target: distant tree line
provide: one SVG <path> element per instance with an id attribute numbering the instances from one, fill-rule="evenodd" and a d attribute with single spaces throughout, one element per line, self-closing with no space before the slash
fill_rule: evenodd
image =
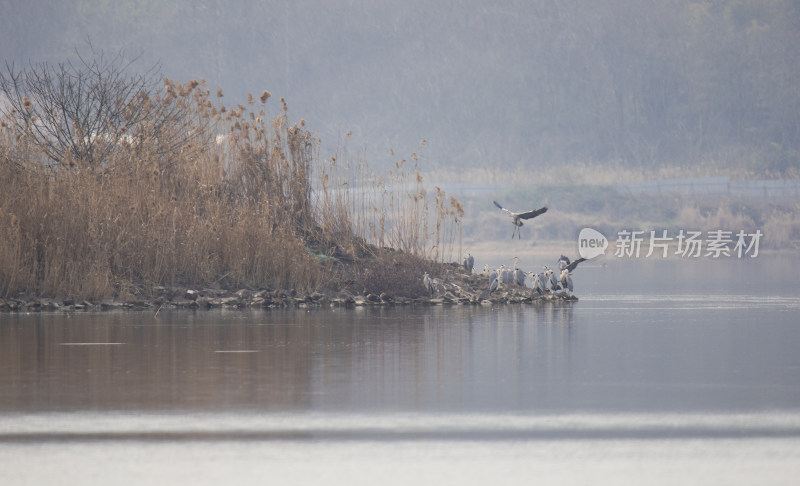
<path id="1" fill-rule="evenodd" d="M 33 58 L 49 54 L 35 49 L 39 40 L 53 38 L 70 49 L 83 43 L 88 31 L 105 47 L 141 47 L 148 59 L 159 60 L 173 79 L 205 78 L 236 98 L 265 86 L 285 97 L 323 138 L 350 129 L 376 146 L 429 139 L 428 154 L 433 163 L 502 167 L 532 164 L 542 166 L 578 160 L 592 162 L 618 161 L 633 166 L 704 163 L 735 164 L 762 174 L 788 174 L 800 167 L 800 5 L 795 0 L 558 0 L 513 0 L 491 4 L 479 1 L 409 1 L 384 3 L 310 0 L 261 2 L 179 1 L 171 2 L 66 2 L 48 6 L 9 1 L 0 20 L 5 36 L 2 52 L 26 53 Z M 20 17 L 37 20 L 36 39 Z"/>
<path id="2" fill-rule="evenodd" d="M 577 153 L 596 160 L 618 158 L 644 163 L 687 160 L 700 154 L 730 155 L 733 150 L 754 150 L 763 169 L 781 172 L 799 165 L 800 130 L 800 48 L 800 3 L 787 1 L 656 1 L 606 0 L 587 8 L 578 2 L 560 3 L 553 13 L 554 21 L 542 23 L 539 27 L 550 30 L 543 37 L 554 37 L 553 47 L 535 50 L 535 64 L 542 66 L 542 77 L 535 83 L 544 90 L 536 98 L 539 128 L 532 136 L 544 139 L 551 132 L 564 148 L 572 139 Z"/>

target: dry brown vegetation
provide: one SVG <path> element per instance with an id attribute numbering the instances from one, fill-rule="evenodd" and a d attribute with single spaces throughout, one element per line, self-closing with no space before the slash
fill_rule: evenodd
<path id="1" fill-rule="evenodd" d="M 354 160 L 345 152 L 323 160 L 318 153 L 319 142 L 303 125 L 290 122 L 285 101 L 275 110 L 267 90 L 257 98 L 249 96 L 246 105 L 225 106 L 220 89 L 213 94 L 201 80 L 182 84 L 165 79 L 162 93 L 129 97 L 124 102 L 124 113 L 169 112 L 176 123 L 171 125 L 142 122 L 110 126 L 96 133 L 73 133 L 92 152 L 63 150 L 55 153 L 35 136 L 42 123 L 35 100 L 26 99 L 22 109 L 29 113 L 7 112 L 0 129 L 0 245 L 0 297 L 21 294 L 104 299 L 145 293 L 154 286 L 207 285 L 311 291 L 348 285 L 413 296 L 424 291 L 418 282 L 426 265 L 453 257 L 462 209 L 441 191 L 429 197 L 418 169 L 409 174 L 401 161 L 387 177 L 376 177 L 362 160 Z M 414 264 L 409 275 L 395 281 L 380 273 L 393 272 L 394 266 L 384 264 L 398 258 Z"/>

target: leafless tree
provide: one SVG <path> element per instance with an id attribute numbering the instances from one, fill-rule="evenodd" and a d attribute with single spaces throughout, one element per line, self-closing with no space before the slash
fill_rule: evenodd
<path id="1" fill-rule="evenodd" d="M 156 137 L 167 134 L 172 140 L 161 140 L 159 145 L 166 151 L 186 140 L 175 140 L 177 134 L 182 139 L 190 137 L 191 130 L 175 130 L 187 122 L 183 106 L 174 102 L 174 97 L 159 97 L 160 69 L 158 63 L 137 74 L 132 67 L 138 58 L 127 60 L 122 50 L 111 56 L 90 47 L 90 56 L 77 54 L 77 59 L 53 65 L 45 63 L 30 64 L 27 69 L 17 70 L 13 64 L 6 63 L 6 73 L 0 72 L 0 91 L 7 99 L 7 106 L 0 109 L 19 131 L 28 135 L 47 157 L 52 168 L 59 168 L 65 164 L 95 167 L 103 163 L 110 152 L 136 144 L 143 136 Z"/>

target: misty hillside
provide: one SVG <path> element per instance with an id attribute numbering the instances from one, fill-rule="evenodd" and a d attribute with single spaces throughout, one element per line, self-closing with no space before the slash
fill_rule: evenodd
<path id="1" fill-rule="evenodd" d="M 363 152 L 376 167 L 410 155 L 424 138 L 422 169 L 494 167 L 550 167 L 568 162 L 612 162 L 634 167 L 714 165 L 773 177 L 792 175 L 800 164 L 800 6 L 792 0 L 672 1 L 605 0 L 596 2 L 560 1 L 510 1 L 506 2 L 406 0 L 402 2 L 325 0 L 224 2 L 211 0 L 137 1 L 95 1 L 31 2 L 12 0 L 0 4 L 0 58 L 21 68 L 29 62 L 61 62 L 87 47 L 87 38 L 97 48 L 124 51 L 142 71 L 158 62 L 165 76 L 176 80 L 205 79 L 211 87 L 222 87 L 226 103 L 235 104 L 265 89 L 287 100 L 291 113 L 322 138 L 324 154 L 342 146 L 345 133 L 352 131 L 348 149 Z"/>

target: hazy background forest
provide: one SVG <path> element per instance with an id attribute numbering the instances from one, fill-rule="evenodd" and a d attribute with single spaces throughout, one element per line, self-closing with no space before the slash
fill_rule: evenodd
<path id="1" fill-rule="evenodd" d="M 60 63 L 90 42 L 111 52 L 123 48 L 130 57 L 141 54 L 139 65 L 143 69 L 159 61 L 165 76 L 178 81 L 205 79 L 211 87 L 220 86 L 229 102 L 266 89 L 288 101 L 291 113 L 304 119 L 323 142 L 323 153 L 341 149 L 345 133 L 352 132 L 349 149 L 365 153 L 373 165 L 394 163 L 397 155 L 408 156 L 424 138 L 423 169 L 492 167 L 497 178 L 513 180 L 503 172 L 538 171 L 570 162 L 621 164 L 630 168 L 656 169 L 661 166 L 730 170 L 762 177 L 794 176 L 800 160 L 800 4 L 792 0 L 689 0 L 513 1 L 371 1 L 345 0 L 249 1 L 176 0 L 168 2 L 142 0 L 33 2 L 10 0 L 0 5 L 0 58 L 23 66 L 30 61 Z"/>
<path id="2" fill-rule="evenodd" d="M 515 254 L 544 240 L 574 242 L 580 227 L 595 226 L 609 236 L 621 229 L 763 230 L 765 248 L 796 247 L 800 238 L 800 47 L 800 3 L 792 0 L 429 1 L 151 1 L 147 0 L 32 2 L 12 0 L 0 4 L 0 55 L 3 73 L 39 72 L 105 51 L 125 75 L 173 79 L 160 86 L 156 105 L 180 143 L 162 148 L 163 134 L 93 166 L 103 172 L 100 182 L 78 170 L 33 173 L 24 132 L 30 119 L 7 129 L 3 154 L 8 162 L 1 216 L 16 232 L 5 238 L 6 274 L 36 290 L 47 279 L 56 292 L 69 275 L 82 286 L 79 268 L 91 267 L 96 277 L 84 294 L 103 295 L 120 282 L 206 280 L 227 273 L 244 282 L 316 288 L 327 276 L 307 271 L 317 267 L 300 245 L 277 269 L 273 254 L 289 240 L 308 243 L 310 237 L 353 247 L 353 236 L 441 260 L 490 249 Z M 495 198 L 516 211 L 548 205 L 551 211 L 524 226 L 522 240 L 509 244 L 510 222 L 490 203 Z M 95 228 L 102 239 L 63 249 L 84 227 Z M 179 140 L 185 125 L 204 133 L 205 142 Z M 213 148 L 214 136 L 228 133 L 232 149 Z M 62 234 L 49 235 L 43 221 L 65 222 Z M 19 91 L 17 114 L 29 111 Z M 284 209 L 275 206 L 275 194 L 284 193 Z M 116 179 L 111 168 L 140 185 Z M 33 249 L 22 259 L 14 248 Z M 278 245 L 253 247 L 254 239 Z M 78 261 L 94 251 L 93 264 Z M 186 254 L 187 240 L 198 246 Z M 356 226 L 352 236 L 342 223 Z M 208 257 L 197 267 L 197 254 Z"/>

